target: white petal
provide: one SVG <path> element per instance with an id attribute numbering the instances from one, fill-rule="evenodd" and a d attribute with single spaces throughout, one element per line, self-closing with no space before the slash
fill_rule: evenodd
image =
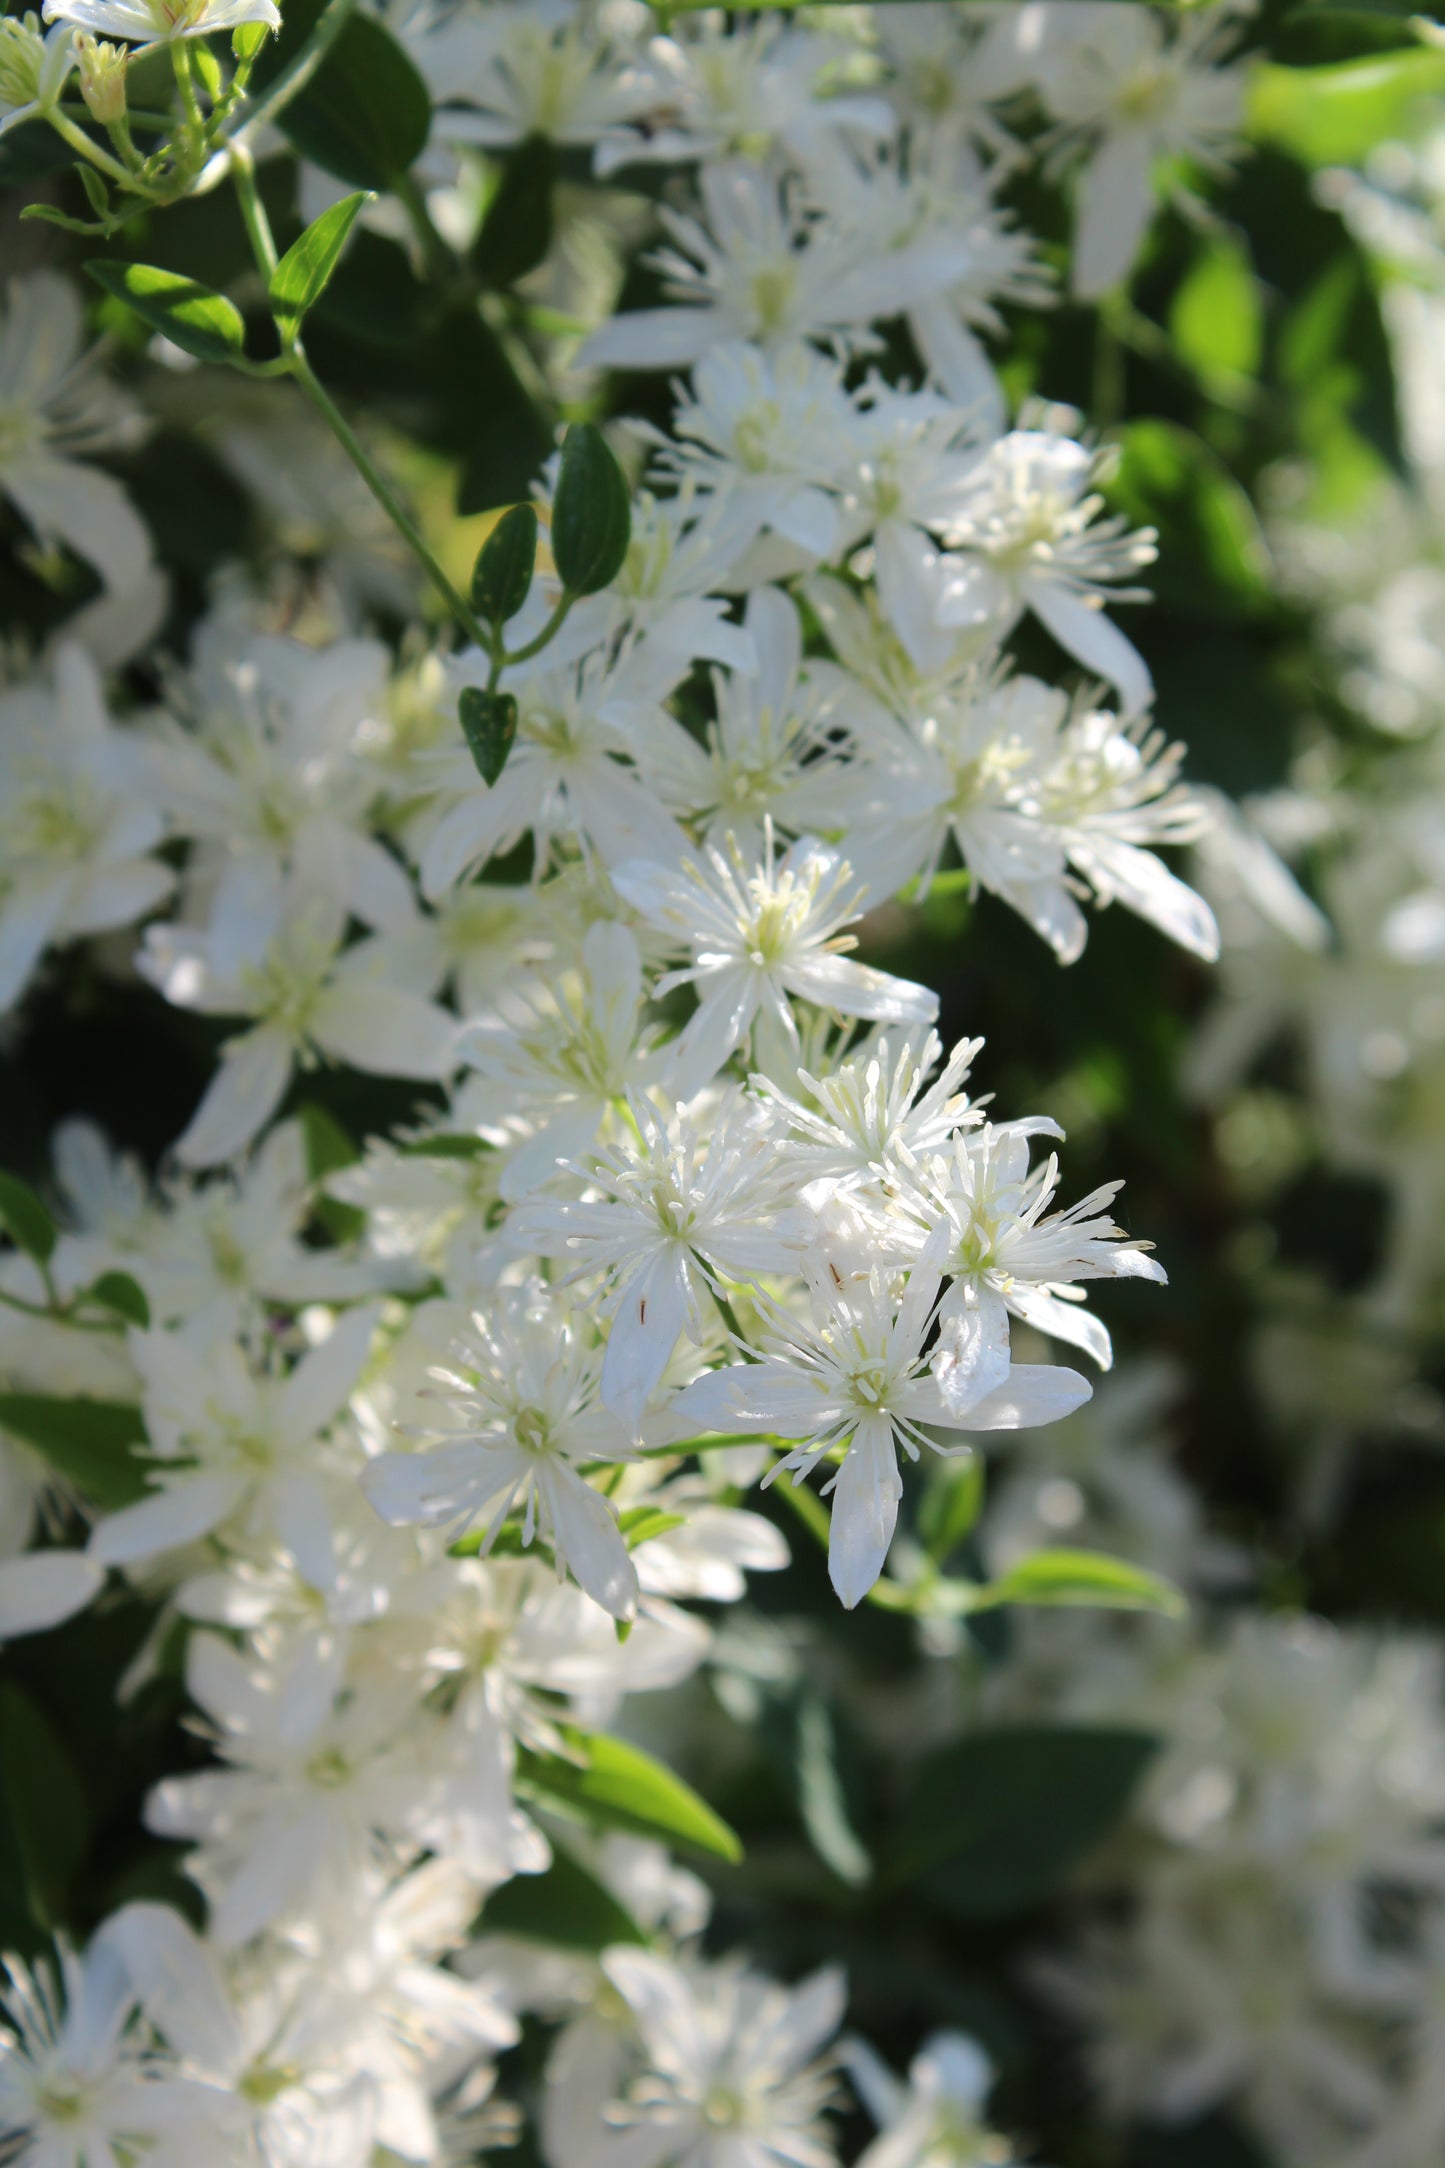
<path id="1" fill-rule="evenodd" d="M 544 1495 L 559 1557 L 588 1596 L 614 1617 L 626 1620 L 635 1616 L 638 1591 L 637 1575 L 615 1518 L 605 1499 L 577 1471 L 545 1462 L 538 1470 L 538 1481 Z"/>
<path id="2" fill-rule="evenodd" d="M 966 1427 L 971 1430 L 996 1430 L 1040 1427 L 1069 1415 L 1092 1396 L 1092 1387 L 1082 1375 L 1062 1366 L 1014 1364 L 1005 1384 L 975 1403 L 967 1412 Z"/>
<path id="3" fill-rule="evenodd" d="M 457 1020 L 446 1011 L 420 997 L 368 981 L 334 983 L 319 1003 L 312 1029 L 317 1043 L 334 1059 L 370 1074 L 421 1080 L 444 1080 L 456 1067 Z"/>
<path id="4" fill-rule="evenodd" d="M 1152 184 L 1154 142 L 1143 130 L 1130 128 L 1107 137 L 1081 173 L 1076 186 L 1076 223 L 1071 279 L 1074 294 L 1083 299 L 1098 299 L 1126 278 L 1134 262 L 1154 207 Z"/>
<path id="5" fill-rule="evenodd" d="M 199 1108 L 175 1148 L 177 1157 L 187 1167 L 207 1167 L 236 1157 L 256 1136 L 280 1104 L 291 1076 L 294 1052 L 288 1035 L 277 1027 L 264 1026 L 225 1043 L 218 1069 Z"/>
<path id="6" fill-rule="evenodd" d="M 93 1530 L 88 1547 L 89 1555 L 105 1566 L 133 1565 L 198 1539 L 216 1529 L 238 1505 L 247 1490 L 244 1477 L 222 1472 L 209 1472 L 186 1477 L 103 1519 Z"/>
<path id="7" fill-rule="evenodd" d="M 690 1311 L 685 1262 L 679 1249 L 669 1244 L 623 1288 L 606 1348 L 601 1378 L 601 1398 L 635 1436 L 640 1429 L 643 1410 L 661 1378 Z"/>
<path id="8" fill-rule="evenodd" d="M 282 1386 L 277 1409 L 278 1431 L 284 1443 L 297 1449 L 328 1426 L 344 1407 L 366 1363 L 377 1319 L 375 1308 L 362 1308 L 348 1312 L 337 1323 L 326 1340 L 308 1352 Z"/>
<path id="9" fill-rule="evenodd" d="M 1143 658 L 1124 634 L 1096 607 L 1042 577 L 1031 577 L 1024 585 L 1031 608 L 1062 646 L 1086 666 L 1117 688 L 1125 716 L 1140 712 L 1153 701 L 1153 682 Z"/>
<path id="10" fill-rule="evenodd" d="M 709 308 L 675 307 L 628 312 L 612 318 L 587 340 L 576 358 L 579 367 L 662 369 L 692 363 L 725 333 L 721 314 Z"/>
<path id="11" fill-rule="evenodd" d="M 902 1491 L 891 1424 L 872 1418 L 860 1426 L 849 1447 L 832 1490 L 829 1553 L 829 1576 L 845 1608 L 854 1609 L 880 1577 L 894 1533 Z"/>
<path id="12" fill-rule="evenodd" d="M 104 1581 L 104 1569 L 91 1558 L 72 1550 L 49 1550 L 0 1561 L 0 1641 L 50 1629 L 78 1612 L 90 1601 Z"/>

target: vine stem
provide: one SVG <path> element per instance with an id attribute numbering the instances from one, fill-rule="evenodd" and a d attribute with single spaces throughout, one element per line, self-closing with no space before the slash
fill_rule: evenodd
<path id="1" fill-rule="evenodd" d="M 261 130 L 272 123 L 283 109 L 309 82 L 356 8 L 358 0 L 329 0 L 309 40 L 252 107 L 229 146 L 233 149 L 238 145 L 249 145 Z"/>
<path id="2" fill-rule="evenodd" d="M 67 144 L 82 157 L 122 185 L 130 186 L 132 177 L 116 158 L 96 144 L 73 122 L 57 108 L 51 108 L 48 115 L 51 125 Z"/>
<path id="3" fill-rule="evenodd" d="M 294 327 L 275 321 L 285 369 L 274 372 L 290 374 L 312 403 L 443 599 L 463 632 L 479 647 L 489 648 L 489 637 L 434 555 L 408 513 L 312 369 Z M 229 145 L 231 171 L 247 233 L 259 268 L 268 286 L 279 258 L 266 212 L 256 185 L 254 163 L 248 146 L 238 138 Z"/>

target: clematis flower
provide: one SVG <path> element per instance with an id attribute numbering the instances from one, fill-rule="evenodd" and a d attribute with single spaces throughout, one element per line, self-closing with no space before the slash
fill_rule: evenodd
<path id="1" fill-rule="evenodd" d="M 765 1481 L 788 1468 L 797 1484 L 826 1456 L 839 1462 L 823 1489 L 833 1499 L 829 1543 L 829 1575 L 845 1608 L 855 1608 L 880 1576 L 893 1538 L 902 1491 L 897 1451 L 917 1462 L 923 1449 L 948 1454 L 930 1433 L 935 1429 L 1010 1430 L 1057 1420 L 1089 1398 L 1087 1381 L 1068 1369 L 1005 1364 L 1002 1374 L 977 1375 L 972 1390 L 945 1394 L 924 1350 L 939 1300 L 944 1243 L 936 1239 L 916 1261 L 899 1295 L 892 1275 L 876 1264 L 863 1268 L 823 1249 L 804 1257 L 802 1266 L 813 1301 L 814 1323 L 798 1319 L 766 1296 L 759 1297 L 761 1358 L 707 1373 L 682 1390 L 671 1408 L 677 1421 L 723 1432 L 752 1431 L 800 1441 L 773 1467 Z"/>
<path id="2" fill-rule="evenodd" d="M 362 1484 L 375 1509 L 390 1523 L 442 1522 L 459 1532 L 474 1519 L 484 1519 L 484 1551 L 519 1504 L 524 1507 L 522 1542 L 529 1545 L 539 1530 L 553 1548 L 560 1571 L 569 1571 L 592 1599 L 617 1618 L 630 1619 L 636 1611 L 637 1579 L 611 1505 L 583 1474 L 586 1462 L 626 1457 L 630 1449 L 626 1431 L 598 1400 L 603 1354 L 539 1283 L 522 1289 L 498 1290 L 490 1315 L 473 1314 L 471 1336 L 454 1347 L 455 1368 L 430 1372 L 454 1418 L 442 1442 L 425 1451 L 384 1454 L 366 1468 Z"/>
<path id="3" fill-rule="evenodd" d="M 0 1012 L 18 1000 L 48 945 L 130 924 L 160 904 L 174 885 L 171 869 L 149 854 L 163 839 L 165 823 L 152 794 L 138 743 L 110 722 L 95 664 L 80 647 L 67 643 L 56 654 L 52 690 L 35 684 L 0 693 Z"/>
<path id="4" fill-rule="evenodd" d="M 47 21 L 65 21 L 103 38 L 119 37 L 136 44 L 149 45 L 179 39 L 229 33 L 246 24 L 259 23 L 274 31 L 280 28 L 281 14 L 274 0 L 45 0 L 44 15 Z"/>
<path id="5" fill-rule="evenodd" d="M 857 940 L 843 930 L 858 920 L 861 890 L 840 852 L 804 838 L 778 856 L 770 817 L 764 820 L 763 850 L 757 862 L 746 861 L 734 839 L 726 852 L 710 846 L 699 860 L 686 857 L 678 867 L 638 862 L 617 868 L 613 885 L 649 924 L 692 953 L 691 963 L 665 974 L 655 989 L 659 996 L 680 985 L 695 985 L 700 1004 L 676 1043 L 675 1062 L 680 1096 L 688 1097 L 723 1066 L 760 1017 L 770 1023 L 785 1042 L 796 1048 L 799 1032 L 791 1004 L 795 998 L 844 1015 L 895 1023 L 931 1022 L 939 1004 L 932 990 L 853 961 L 844 954 Z"/>

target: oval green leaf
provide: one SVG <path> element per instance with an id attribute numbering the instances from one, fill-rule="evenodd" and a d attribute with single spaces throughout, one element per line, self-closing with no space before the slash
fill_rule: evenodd
<path id="1" fill-rule="evenodd" d="M 236 307 L 221 294 L 180 274 L 152 265 L 122 263 L 110 260 L 92 260 L 83 267 L 101 288 L 127 305 L 175 345 L 200 360 L 226 363 L 244 353 L 244 323 Z"/>
<path id="2" fill-rule="evenodd" d="M 568 593 L 581 597 L 598 591 L 609 584 L 624 564 L 630 539 L 630 506 L 627 484 L 616 459 L 599 430 L 589 424 L 575 424 L 566 432 L 552 517 L 551 544 L 556 569 Z"/>
<path id="3" fill-rule="evenodd" d="M 495 785 L 502 772 L 516 734 L 518 715 L 516 699 L 510 694 L 469 687 L 462 691 L 459 701 L 459 720 L 477 768 L 489 786 Z"/>
<path id="4" fill-rule="evenodd" d="M 109 1271 L 100 1275 L 85 1292 L 85 1300 L 110 1310 L 127 1322 L 144 1330 L 150 1326 L 151 1318 L 149 1302 L 144 1290 L 134 1276 L 121 1271 Z"/>
<path id="5" fill-rule="evenodd" d="M 970 1608 L 977 1610 L 1012 1604 L 1051 1607 L 1076 1606 L 1157 1612 L 1172 1617 L 1184 1616 L 1188 1606 L 1181 1592 L 1165 1579 L 1122 1559 L 1105 1554 L 1061 1547 L 1041 1550 L 974 1592 Z"/>
<path id="6" fill-rule="evenodd" d="M 553 194 L 557 176 L 557 154 L 545 136 L 525 137 L 512 152 L 487 209 L 472 254 L 473 264 L 483 284 L 499 289 L 512 285 L 544 260 L 551 245 L 553 226 Z"/>
<path id="7" fill-rule="evenodd" d="M 337 266 L 355 220 L 368 198 L 368 191 L 360 190 L 324 211 L 284 254 L 270 280 L 269 294 L 275 316 L 287 325 L 299 323 L 325 290 Z"/>
<path id="8" fill-rule="evenodd" d="M 602 1830 L 613 1829 L 688 1846 L 735 1863 L 743 1856 L 739 1838 L 683 1780 L 637 1747 L 606 1735 L 583 1733 L 569 1727 L 563 1732 L 571 1758 L 519 1751 L 518 1788 L 537 1803 Z"/>
<path id="9" fill-rule="evenodd" d="M 19 1248 L 42 1265 L 48 1261 L 54 1250 L 58 1236 L 56 1227 L 46 1208 L 30 1186 L 15 1176 L 0 1170 L 0 1224 Z"/>
<path id="10" fill-rule="evenodd" d="M 506 624 L 523 607 L 531 588 L 536 559 L 538 524 L 535 508 L 528 502 L 514 505 L 504 513 L 480 549 L 473 570 L 471 592 L 473 606 L 479 616 L 494 625 Z"/>
<path id="11" fill-rule="evenodd" d="M 384 190 L 408 171 L 426 144 L 431 125 L 431 103 L 424 81 L 402 47 L 380 23 L 369 16 L 355 15 L 350 19 L 314 76 L 280 114 L 278 123 L 297 151 L 358 190 Z"/>

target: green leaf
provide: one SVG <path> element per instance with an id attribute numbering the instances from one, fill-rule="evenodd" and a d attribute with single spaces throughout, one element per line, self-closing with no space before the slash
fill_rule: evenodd
<path id="1" fill-rule="evenodd" d="M 826 1699 L 806 1685 L 781 1696 L 769 1697 L 760 1712 L 759 1731 L 793 1798 L 799 1818 L 815 1852 L 841 1881 L 854 1888 L 871 1881 L 874 1865 L 854 1826 L 842 1773 L 836 1719 Z"/>
<path id="2" fill-rule="evenodd" d="M 1053 1726 L 1018 1726 L 978 1732 L 927 1757 L 917 1772 L 888 1848 L 893 1873 L 900 1882 L 923 1881 L 926 1895 L 956 1917 L 981 1920 L 1026 1910 L 1048 1899 L 1119 1822 L 1157 1745 L 1151 1736 L 1133 1730 Z"/>
<path id="3" fill-rule="evenodd" d="M 92 208 L 101 219 L 108 217 L 110 209 L 109 192 L 104 180 L 93 166 L 81 163 L 76 167 L 84 189 Z"/>
<path id="4" fill-rule="evenodd" d="M 100 1275 L 85 1292 L 87 1300 L 109 1309 L 143 1330 L 149 1328 L 151 1317 L 149 1301 L 142 1286 L 129 1274 L 119 1271 L 109 1271 Z"/>
<path id="5" fill-rule="evenodd" d="M 352 16 L 310 82 L 283 110 L 277 122 L 299 153 L 358 190 L 385 190 L 408 171 L 425 146 L 430 131 L 431 103 L 424 81 L 402 47 L 377 20 L 360 14 Z"/>
<path id="6" fill-rule="evenodd" d="M 490 1152 L 496 1148 L 481 1137 L 468 1133 L 437 1133 L 401 1142 L 397 1147 L 399 1156 L 429 1158 L 459 1161 L 469 1161 Z"/>
<path id="7" fill-rule="evenodd" d="M 127 264 L 112 260 L 90 260 L 84 270 L 108 293 L 125 303 L 149 325 L 187 353 L 207 362 L 226 362 L 244 353 L 244 323 L 234 304 L 210 288 L 177 273 L 153 265 Z"/>
<path id="8" fill-rule="evenodd" d="M 518 712 L 516 700 L 511 694 L 467 686 L 461 693 L 459 703 L 459 720 L 477 768 L 489 786 L 495 785 L 504 768 L 517 730 Z"/>
<path id="9" fill-rule="evenodd" d="M 624 564 L 630 539 L 630 507 L 627 485 L 619 465 L 601 433 L 590 424 L 576 424 L 567 429 L 552 517 L 551 544 L 555 566 L 567 592 L 582 597 L 606 587 Z"/>
<path id="10" fill-rule="evenodd" d="M 147 1442 L 140 1408 L 104 1400 L 9 1392 L 0 1394 L 0 1425 L 40 1453 L 66 1480 L 103 1510 L 111 1512 L 135 1501 L 146 1493 L 145 1471 L 132 1449 Z"/>
<path id="11" fill-rule="evenodd" d="M 473 264 L 483 284 L 496 288 L 509 287 L 543 262 L 550 248 L 553 230 L 553 193 L 557 177 L 557 155 L 552 145 L 543 135 L 526 137 L 513 149 L 486 211 L 472 254 Z"/>
<path id="12" fill-rule="evenodd" d="M 42 1265 L 50 1259 L 58 1238 L 58 1231 L 48 1211 L 34 1191 L 16 1176 L 0 1170 L 0 1223 L 19 1248 Z"/>
<path id="13" fill-rule="evenodd" d="M 1423 120 L 1427 101 L 1445 91 L 1445 52 L 1415 47 L 1326 66 L 1292 68 L 1264 63 L 1253 68 L 1248 79 L 1247 124 L 1253 140 L 1275 144 L 1309 167 L 1359 163 L 1381 142 L 1410 133 L 1417 117 Z"/>
<path id="14" fill-rule="evenodd" d="M 1261 292 L 1246 249 L 1230 236 L 1219 240 L 1201 254 L 1175 294 L 1169 313 L 1170 332 L 1178 352 L 1206 385 L 1231 383 L 1256 377 L 1261 357 L 1264 331 Z"/>
<path id="15" fill-rule="evenodd" d="M 554 1841 L 551 1867 L 541 1875 L 518 1874 L 500 1886 L 486 1901 L 480 1924 L 482 1933 L 503 1933 L 569 1949 L 595 1953 L 617 1943 L 646 1944 L 647 1938 L 634 1918 L 605 1885 Z"/>
<path id="16" fill-rule="evenodd" d="M 299 323 L 326 288 L 338 264 L 353 225 L 369 194 L 360 190 L 324 211 L 285 252 L 270 280 L 269 294 L 275 315 L 288 325 Z"/>
<path id="17" fill-rule="evenodd" d="M 88 1849 L 89 1831 L 85 1794 L 71 1760 L 40 1710 L 15 1684 L 0 1685 L 0 1892 L 6 1927 L 18 1911 L 45 1935 L 65 1924 L 71 1886 Z"/>
<path id="18" fill-rule="evenodd" d="M 523 607 L 531 588 L 536 559 L 538 522 L 534 505 L 522 502 L 505 511 L 478 552 L 472 576 L 471 601 L 478 615 L 493 625 L 504 625 Z"/>
<path id="19" fill-rule="evenodd" d="M 313 1182 L 319 1182 L 326 1176 L 358 1162 L 361 1156 L 360 1150 L 346 1130 L 325 1108 L 315 1101 L 307 1101 L 298 1109 L 297 1118 L 301 1127 L 308 1174 Z"/>
<path id="20" fill-rule="evenodd" d="M 641 1505 L 624 1511 L 619 1518 L 619 1527 L 629 1550 L 633 1550 L 683 1524 L 687 1516 L 665 1511 L 655 1506 Z"/>
<path id="21" fill-rule="evenodd" d="M 736 1835 L 684 1781 L 639 1748 L 603 1734 L 587 1734 L 567 1726 L 563 1735 L 573 1759 L 520 1750 L 518 1758 L 518 1788 L 539 1804 L 602 1829 L 614 1829 L 689 1846 L 734 1863 L 742 1857 L 742 1847 Z"/>
<path id="22" fill-rule="evenodd" d="M 1096 1552 L 1060 1547 L 1040 1550 L 976 1591 L 971 1608 L 978 1610 L 1013 1604 L 1049 1607 L 1076 1606 L 1157 1612 L 1167 1616 L 1182 1617 L 1188 1608 L 1182 1593 L 1165 1579 L 1119 1558 Z"/>
<path id="23" fill-rule="evenodd" d="M 232 54 L 239 61 L 253 59 L 262 49 L 271 33 L 268 25 L 260 22 L 250 22 L 239 25 L 232 33 Z"/>
<path id="24" fill-rule="evenodd" d="M 72 217 L 62 212 L 55 206 L 47 203 L 35 202 L 21 207 L 19 214 L 20 220 L 33 220 L 52 225 L 68 232 L 94 237 L 98 230 L 95 222 Z"/>
<path id="25" fill-rule="evenodd" d="M 362 1154 L 344 1127 L 319 1103 L 309 1100 L 298 1109 L 297 1116 L 301 1126 L 308 1173 L 313 1184 L 323 1184 L 326 1177 L 358 1162 Z M 323 1194 L 316 1199 L 315 1210 L 318 1221 L 335 1242 L 348 1242 L 356 1239 L 365 1231 L 366 1215 L 360 1208 Z"/>

